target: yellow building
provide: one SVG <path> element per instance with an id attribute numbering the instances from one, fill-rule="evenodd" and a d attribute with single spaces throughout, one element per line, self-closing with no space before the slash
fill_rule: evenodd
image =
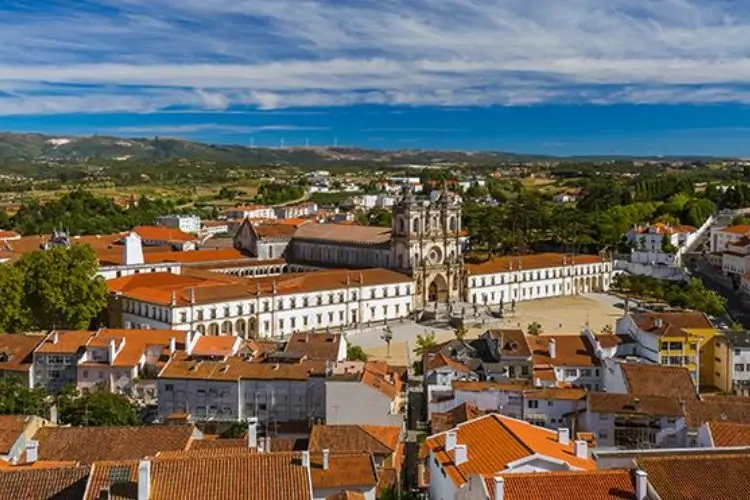
<path id="1" fill-rule="evenodd" d="M 641 356 L 663 365 L 682 366 L 689 368 L 695 384 L 704 387 L 716 387 L 716 347 L 714 339 L 717 332 L 706 315 L 698 312 L 675 312 L 653 313 L 632 313 L 618 321 L 618 332 L 628 333 L 634 337 L 640 346 L 639 352 Z"/>

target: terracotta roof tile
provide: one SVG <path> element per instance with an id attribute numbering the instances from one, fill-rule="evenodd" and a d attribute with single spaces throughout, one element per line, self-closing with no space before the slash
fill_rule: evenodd
<path id="1" fill-rule="evenodd" d="M 319 333 L 300 332 L 292 334 L 287 343 L 284 350 L 285 353 L 292 353 L 306 356 L 309 359 L 329 360 L 334 361 L 338 359 L 339 351 L 341 344 L 344 340 L 342 335 L 337 333 Z"/>
<path id="2" fill-rule="evenodd" d="M 38 430 L 34 437 L 39 443 L 39 460 L 77 461 L 83 464 L 90 464 L 96 461 L 138 459 L 148 456 L 153 456 L 162 451 L 187 449 L 194 431 L 193 426 L 148 426 L 138 427 L 45 427 Z"/>
<path id="3" fill-rule="evenodd" d="M 628 394 L 604 393 L 588 393 L 587 407 L 590 411 L 599 413 L 612 414 L 654 415 L 659 416 L 683 416 L 683 410 L 679 400 L 675 398 L 655 396 L 636 396 Z"/>
<path id="4" fill-rule="evenodd" d="M 320 241 L 338 242 L 352 244 L 364 244 L 371 245 L 386 244 L 390 242 L 391 238 L 391 228 L 367 226 L 357 226 L 337 224 L 305 224 L 297 229 L 294 235 L 294 239 L 299 239 Z"/>
<path id="5" fill-rule="evenodd" d="M 575 499 L 598 500 L 636 500 L 635 484 L 630 470 L 611 470 L 571 472 L 531 473 L 508 474 L 504 476 L 504 482 L 505 500 L 562 500 Z M 484 481 L 490 495 L 494 495 L 494 480 L 491 476 Z"/>
<path id="6" fill-rule="evenodd" d="M 674 336 L 681 335 L 678 330 L 691 329 L 714 329 L 706 314 L 698 312 L 676 312 L 654 313 L 650 312 L 648 313 L 635 313 L 630 315 L 634 322 L 641 330 L 651 332 L 659 336 Z M 657 320 L 661 319 L 661 325 L 659 328 Z"/>
<path id="7" fill-rule="evenodd" d="M 327 496 L 325 500 L 364 500 L 366 499 L 365 495 L 359 492 L 346 490 L 333 495 Z"/>
<path id="8" fill-rule="evenodd" d="M 121 367 L 132 367 L 140 365 L 142 359 L 145 355 L 148 348 L 162 346 L 167 349 L 173 337 L 177 349 L 184 349 L 185 332 L 176 330 L 146 330 L 106 329 L 98 330 L 87 344 L 87 347 L 105 347 L 109 345 L 110 340 L 114 340 L 117 346 L 121 345 L 122 340 L 126 341 L 119 350 L 112 366 Z"/>
<path id="9" fill-rule="evenodd" d="M 448 367 L 455 371 L 463 373 L 471 373 L 471 370 L 466 366 L 446 356 L 442 352 L 436 355 L 428 358 L 425 364 L 425 373 L 444 367 Z"/>
<path id="10" fill-rule="evenodd" d="M 541 269 L 555 267 L 562 267 L 566 261 L 568 265 L 581 265 L 601 263 L 602 259 L 598 256 L 590 255 L 570 255 L 554 253 L 541 253 L 543 254 L 528 255 L 520 257 L 498 257 L 482 263 L 467 265 L 468 274 L 473 275 L 492 274 L 506 272 L 512 270 L 528 270 Z"/>
<path id="11" fill-rule="evenodd" d="M 157 226 L 137 226 L 132 229 L 132 231 L 145 240 L 154 240 L 170 242 L 185 242 L 198 240 L 196 236 L 177 229 Z"/>
<path id="12" fill-rule="evenodd" d="M 209 304 L 235 299 L 249 299 L 258 296 L 271 296 L 275 285 L 278 295 L 283 295 L 344 289 L 351 284 L 359 284 L 361 280 L 364 286 L 403 283 L 411 283 L 412 279 L 405 275 L 391 270 L 372 268 L 354 272 L 346 270 L 331 270 L 246 279 L 199 271 L 192 269 L 179 275 L 161 272 L 135 275 L 108 280 L 107 284 L 110 291 L 127 297 L 145 302 L 167 306 L 171 304 L 173 295 L 177 306 L 189 305 L 193 296 L 196 304 Z"/>
<path id="13" fill-rule="evenodd" d="M 683 367 L 628 363 L 620 363 L 629 394 L 635 396 L 659 396 L 685 400 L 698 400 L 698 395 L 688 369 Z"/>
<path id="14" fill-rule="evenodd" d="M 51 499 L 58 500 L 80 500 L 84 496 L 89 475 L 89 467 L 77 467 L 73 468 L 60 468 L 15 470 L 7 472 L 0 472 L 0 498 L 6 499 L 43 500 Z"/>
<path id="15" fill-rule="evenodd" d="M 649 484 L 653 487 L 661 500 L 723 500 L 744 497 L 750 490 L 750 454 L 715 454 L 707 453 L 703 455 L 673 456 L 638 458 L 637 463 L 648 475 Z"/>
<path id="16" fill-rule="evenodd" d="M 13 445 L 18 439 L 25 428 L 28 422 L 32 417 L 21 415 L 2 415 L 0 418 L 0 454 L 4 455 L 9 453 Z"/>
<path id="17" fill-rule="evenodd" d="M 310 437 L 309 448 L 310 452 L 321 452 L 325 449 L 329 449 L 333 453 L 367 452 L 377 456 L 385 456 L 393 454 L 398 446 L 401 434 L 401 429 L 395 426 L 341 425 L 314 425 Z"/>
<path id="18" fill-rule="evenodd" d="M 714 447 L 729 447 L 750 446 L 750 424 L 742 424 L 719 421 L 708 422 L 709 431 L 713 442 Z"/>
<path id="19" fill-rule="evenodd" d="M 95 332 L 89 331 L 73 331 L 55 330 L 49 334 L 39 346 L 37 352 L 41 353 L 64 354 L 74 354 L 83 349 L 88 342 L 95 334 Z"/>
<path id="20" fill-rule="evenodd" d="M 470 474 L 493 475 L 505 469 L 509 463 L 537 454 L 564 461 L 577 468 L 585 470 L 591 470 L 597 467 L 591 459 L 581 459 L 576 456 L 573 441 L 564 446 L 558 442 L 556 432 L 529 424 L 523 421 L 495 414 L 490 414 L 459 425 L 456 429 L 458 444 L 467 446 L 468 461 L 456 466 L 454 460 L 454 452 L 445 450 L 445 432 L 431 436 L 426 440 L 426 444 L 435 458 L 441 465 L 456 486 L 460 486 L 467 482 Z"/>
<path id="21" fill-rule="evenodd" d="M 545 388 L 529 390 L 524 392 L 524 398 L 529 399 L 562 400 L 573 401 L 580 400 L 586 398 L 586 390 L 578 388 L 545 387 Z"/>
<path id="22" fill-rule="evenodd" d="M 518 357 L 529 357 L 531 352 L 526 335 L 521 329 L 491 329 L 485 333 L 500 341 L 500 353 L 503 356 Z"/>
<path id="23" fill-rule="evenodd" d="M 750 225 L 738 225 L 732 226 L 722 228 L 719 232 L 740 235 L 745 235 L 750 233 Z"/>
<path id="24" fill-rule="evenodd" d="M 297 229 L 296 225 L 292 224 L 285 224 L 281 223 L 279 224 L 264 224 L 252 225 L 253 229 L 260 239 L 290 239 L 295 233 Z"/>
<path id="25" fill-rule="evenodd" d="M 506 391 L 519 392 L 533 388 L 533 385 L 528 381 L 510 381 L 506 382 L 496 381 L 464 381 L 454 380 L 452 383 L 452 387 L 454 391 L 476 392 L 483 392 L 491 390 L 498 391 Z"/>
<path id="26" fill-rule="evenodd" d="M 32 353 L 44 339 L 44 335 L 3 334 L 0 335 L 0 372 L 28 372 L 31 367 L 33 362 Z"/>
<path id="27" fill-rule="evenodd" d="M 527 335 L 527 341 L 533 353 L 533 364 L 538 368 L 558 366 L 580 366 L 584 367 L 591 366 L 600 366 L 601 362 L 596 355 L 593 347 L 590 343 L 587 338 L 581 335 L 554 335 L 537 336 Z M 550 357 L 550 344 L 553 339 L 555 342 L 555 358 Z"/>
<path id="28" fill-rule="evenodd" d="M 472 402 L 465 402 L 446 412 L 440 413 L 436 412 L 432 414 L 430 423 L 432 433 L 438 433 L 443 432 L 457 426 L 457 425 L 474 419 L 485 414 L 485 412 L 481 410 Z"/>
<path id="29" fill-rule="evenodd" d="M 191 353 L 195 356 L 209 356 L 224 357 L 234 354 L 238 348 L 239 338 L 231 336 L 211 336 L 203 335 L 198 339 Z"/>
<path id="30" fill-rule="evenodd" d="M 709 421 L 717 421 L 737 423 L 750 424 L 750 398 L 738 397 L 712 397 L 706 396 L 701 400 L 686 401 L 685 406 L 685 414 L 688 427 L 693 428 L 697 428 Z"/>
<path id="31" fill-rule="evenodd" d="M 322 360 L 307 360 L 296 363 L 275 363 L 249 362 L 238 356 L 230 356 L 223 360 L 196 360 L 182 352 L 177 352 L 159 374 L 159 378 L 172 379 L 251 380 L 306 380 L 313 376 L 322 376 L 326 369 L 326 362 Z"/>
<path id="32" fill-rule="evenodd" d="M 194 500 L 234 499 L 253 500 L 311 500 L 310 485 L 306 471 L 301 465 L 299 454 L 281 453 L 260 454 L 256 453 L 234 454 L 206 457 L 157 458 L 151 461 L 151 500 L 189 499 Z M 112 499 L 135 499 L 137 495 L 137 475 L 138 461 L 106 462 L 94 464 L 87 499 L 97 500 L 100 489 L 110 486 L 110 472 L 113 467 L 128 468 L 130 482 L 118 484 L 110 489 Z"/>
<path id="33" fill-rule="evenodd" d="M 378 480 L 376 468 L 371 454 L 360 452 L 355 453 L 347 453 L 329 454 L 329 470 L 324 470 L 322 453 L 311 453 L 310 462 L 310 475 L 314 489 L 345 489 L 355 487 L 376 487 Z"/>

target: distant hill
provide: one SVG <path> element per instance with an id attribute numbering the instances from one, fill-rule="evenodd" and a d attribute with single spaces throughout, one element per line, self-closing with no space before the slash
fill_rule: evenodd
<path id="1" fill-rule="evenodd" d="M 4 164 L 22 162 L 34 162 L 39 163 L 56 162 L 87 163 L 93 161 L 138 161 L 151 162 L 178 159 L 232 163 L 247 165 L 292 165 L 302 167 L 322 166 L 344 162 L 351 163 L 371 163 L 387 165 L 421 165 L 462 164 L 469 165 L 495 163 L 544 161 L 602 161 L 620 159 L 703 160 L 713 158 L 697 157 L 640 158 L 618 156 L 614 157 L 589 156 L 561 158 L 540 155 L 497 152 L 428 151 L 422 150 L 386 151 L 355 148 L 298 148 L 276 149 L 229 145 L 218 145 L 171 138 L 123 138 L 103 136 L 53 136 L 25 133 L 0 133 L 0 169 Z"/>

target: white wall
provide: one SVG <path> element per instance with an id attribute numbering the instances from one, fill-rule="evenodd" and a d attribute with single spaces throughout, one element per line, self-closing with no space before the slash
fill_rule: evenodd
<path id="1" fill-rule="evenodd" d="M 326 423 L 330 425 L 372 425 L 399 426 L 403 425 L 403 415 L 391 413 L 393 402 L 389 397 L 364 383 L 345 381 L 326 380 L 325 387 Z"/>

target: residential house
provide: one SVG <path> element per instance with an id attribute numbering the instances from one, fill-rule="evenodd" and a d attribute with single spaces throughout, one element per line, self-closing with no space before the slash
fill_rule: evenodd
<path id="1" fill-rule="evenodd" d="M 465 402 L 445 412 L 441 413 L 436 412 L 432 414 L 430 421 L 430 427 L 432 434 L 440 433 L 445 431 L 460 424 L 479 417 L 485 414 L 484 410 L 480 410 L 473 402 Z"/>
<path id="2" fill-rule="evenodd" d="M 595 434 L 598 447 L 608 448 L 615 447 L 619 449 L 642 449 L 684 446 L 687 440 L 684 410 L 678 399 L 660 396 L 636 396 L 629 394 L 603 393 L 591 392 L 586 397 L 585 410 L 578 414 L 576 428 Z"/>
<path id="3" fill-rule="evenodd" d="M 601 361 L 602 352 L 592 334 L 586 328 L 581 335 L 559 335 L 527 336 L 528 343 L 532 352 L 533 366 L 533 378 L 542 385 L 568 384 L 590 390 L 600 390 L 603 384 L 602 362 Z"/>
<path id="4" fill-rule="evenodd" d="M 325 381 L 325 419 L 328 424 L 337 424 L 397 426 L 402 425 L 404 400 L 402 379 L 398 373 L 383 363 L 375 362 L 346 362 L 337 364 Z"/>
<path id="5" fill-rule="evenodd" d="M 428 388 L 428 393 L 432 390 L 444 390 L 451 387 L 451 383 L 455 380 L 465 380 L 471 378 L 472 372 L 468 367 L 440 352 L 436 354 L 426 354 L 423 371 L 424 383 Z"/>
<path id="6" fill-rule="evenodd" d="M 523 391 L 524 406 L 522 415 L 522 419 L 532 424 L 551 429 L 558 429 L 562 427 L 571 428 L 571 416 L 574 416 L 585 407 L 586 390 L 578 388 L 541 387 L 536 389 Z"/>
<path id="7" fill-rule="evenodd" d="M 729 243 L 736 241 L 746 236 L 750 236 L 750 225 L 736 225 L 738 226 L 733 226 L 711 229 L 710 248 L 710 253 L 718 253 L 726 251 Z"/>
<path id="8" fill-rule="evenodd" d="M 29 387 L 33 387 L 35 380 L 34 373 L 33 352 L 45 338 L 45 335 L 27 334 L 29 335 L 17 334 L 0 334 L 0 377 L 15 377 L 23 381 L 23 383 Z"/>
<path id="9" fill-rule="evenodd" d="M 240 206 L 225 210 L 222 214 L 222 218 L 229 219 L 276 219 L 276 212 L 274 208 L 262 205 L 250 205 L 248 206 Z"/>
<path id="10" fill-rule="evenodd" d="M 630 230 L 627 235 L 627 241 L 632 247 L 630 258 L 631 262 L 651 266 L 660 266 L 677 267 L 681 265 L 681 256 L 685 249 L 691 245 L 698 235 L 696 227 L 686 225 L 674 226 L 670 224 L 655 223 L 643 226 L 639 225 Z M 670 251 L 665 251 L 666 246 Z"/>
<path id="11" fill-rule="evenodd" d="M 178 250 L 191 250 L 195 249 L 197 239 L 196 235 L 179 230 L 166 227 L 154 226 L 135 226 L 130 233 L 137 235 L 145 246 L 169 247 Z"/>
<path id="12" fill-rule="evenodd" d="M 688 369 L 684 367 L 630 363 L 618 361 L 606 364 L 605 390 L 609 393 L 629 394 L 636 397 L 649 396 L 666 397 L 684 401 L 697 401 L 699 398 L 696 387 Z"/>
<path id="13" fill-rule="evenodd" d="M 743 397 L 711 396 L 703 395 L 700 400 L 688 400 L 684 402 L 684 411 L 687 429 L 687 445 L 696 447 L 700 440 L 700 429 L 705 423 L 718 421 L 727 423 L 750 424 L 750 399 Z"/>
<path id="14" fill-rule="evenodd" d="M 525 380 L 530 381 L 532 377 L 532 357 L 529 342 L 522 330 L 518 329 L 491 329 L 486 331 L 475 340 L 470 341 L 475 350 L 476 354 L 467 364 L 484 380 Z"/>
<path id="15" fill-rule="evenodd" d="M 683 366 L 688 368 L 695 383 L 701 386 L 715 386 L 715 345 L 714 338 L 717 332 L 706 315 L 699 312 L 670 312 L 658 313 L 629 313 L 617 320 L 615 333 L 629 335 L 637 342 L 636 355 L 653 363 L 674 366 Z"/>
<path id="16" fill-rule="evenodd" d="M 745 395 L 750 395 L 750 332 L 746 331 L 738 332 L 727 331 L 715 337 L 715 385 L 721 392 Z"/>
<path id="17" fill-rule="evenodd" d="M 34 367 L 33 369 L 34 387 L 41 387 L 50 392 L 56 392 L 68 385 L 77 385 L 78 379 L 78 365 L 85 353 L 85 346 L 96 333 L 91 331 L 74 331 L 52 330 L 44 339 L 33 352 Z"/>
<path id="18" fill-rule="evenodd" d="M 25 468 L 18 470 L 7 471 L 0 473 L 0 498 L 9 499 L 45 500 L 50 499 L 83 499 L 86 492 L 90 471 L 89 466 L 72 466 L 68 467 L 38 468 Z"/>
<path id="19" fill-rule="evenodd" d="M 744 236 L 738 239 L 728 242 L 726 248 L 722 254 L 722 271 L 724 275 L 729 276 L 738 281 L 746 274 L 750 271 L 750 236 Z"/>
<path id="20" fill-rule="evenodd" d="M 450 392 L 436 394 L 429 400 L 428 413 L 428 418 L 431 419 L 435 413 L 444 413 L 466 403 L 471 403 L 484 412 L 495 412 L 516 418 L 523 418 L 524 412 L 524 401 L 523 394 L 525 390 L 533 389 L 531 382 L 521 381 L 498 382 L 494 381 L 453 381 Z"/>
<path id="21" fill-rule="evenodd" d="M 468 484 L 456 495 L 456 500 L 561 500 L 580 499 L 603 500 L 647 500 L 647 474 L 639 470 L 614 469 L 585 471 L 519 473 L 487 477 L 480 475 L 471 475 Z"/>
<path id="22" fill-rule="evenodd" d="M 200 217 L 195 215 L 164 215 L 156 218 L 155 223 L 158 226 L 174 229 L 187 233 L 198 234 L 200 231 L 202 226 Z"/>
<path id="23" fill-rule="evenodd" d="M 319 208 L 317 204 L 313 202 L 304 202 L 300 203 L 275 207 L 275 211 L 276 217 L 280 219 L 303 218 L 318 212 Z"/>
<path id="24" fill-rule="evenodd" d="M 459 425 L 455 428 L 429 437 L 426 441 L 430 478 L 429 497 L 434 500 L 456 499 L 456 494 L 469 483 L 470 476 L 477 474 L 489 477 L 526 472 L 546 472 L 596 469 L 596 464 L 589 458 L 586 441 L 571 442 L 567 428 L 557 432 L 535 426 L 523 421 L 495 414 L 490 414 Z"/>
<path id="25" fill-rule="evenodd" d="M 238 230 L 234 238 L 234 243 L 235 247 L 244 251 L 256 258 L 264 260 L 280 258 L 284 257 L 288 246 L 297 228 L 297 225 L 287 224 L 252 224 L 249 220 L 245 220 Z"/>

